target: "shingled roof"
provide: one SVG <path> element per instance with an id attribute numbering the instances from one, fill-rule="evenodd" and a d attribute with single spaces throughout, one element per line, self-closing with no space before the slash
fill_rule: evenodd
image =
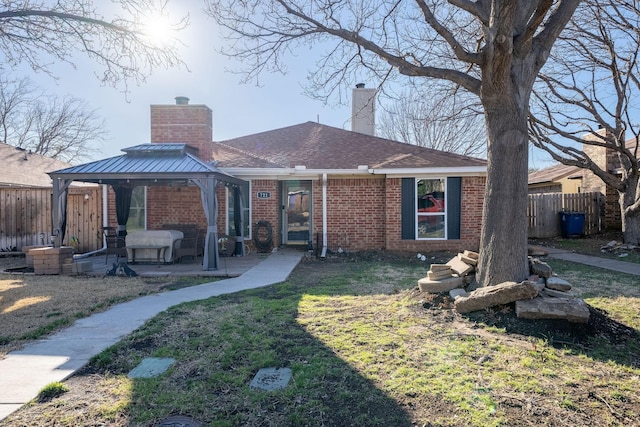
<path id="1" fill-rule="evenodd" d="M 43 188 L 52 187 L 51 179 L 46 172 L 68 167 L 71 165 L 55 159 L 32 153 L 27 150 L 2 143 L 0 143 L 0 163 L 2 166 L 0 169 L 0 186 L 7 187 L 30 187 Z"/>
<path id="2" fill-rule="evenodd" d="M 556 165 L 536 171 L 532 172 L 528 174 L 528 184 L 537 184 L 554 182 L 564 178 L 578 178 L 582 176 L 582 170 L 575 166 L 569 166 L 562 164 L 556 164 Z"/>
<path id="3" fill-rule="evenodd" d="M 296 166 L 304 166 L 308 169 L 325 169 L 329 170 L 348 169 L 356 169 L 363 164 L 373 169 L 380 168 L 387 169 L 461 167 L 486 167 L 485 160 L 417 146 L 341 129 L 312 122 L 300 124 L 214 143 L 214 159 L 220 168 L 292 168 Z"/>

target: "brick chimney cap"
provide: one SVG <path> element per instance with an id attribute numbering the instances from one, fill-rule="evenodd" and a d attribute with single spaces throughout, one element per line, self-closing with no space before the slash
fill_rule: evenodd
<path id="1" fill-rule="evenodd" d="M 185 96 L 176 96 L 175 99 L 176 105 L 188 105 L 189 103 L 189 98 Z"/>

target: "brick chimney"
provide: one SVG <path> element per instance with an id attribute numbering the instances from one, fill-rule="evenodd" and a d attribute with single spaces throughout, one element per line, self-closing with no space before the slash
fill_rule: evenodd
<path id="1" fill-rule="evenodd" d="M 366 89 L 364 83 L 358 83 L 352 91 L 352 109 L 351 130 L 357 132 L 374 136 L 375 134 L 375 101 L 376 89 Z"/>
<path id="2" fill-rule="evenodd" d="M 182 96 L 177 96 L 175 104 L 163 105 L 150 105 L 151 143 L 185 143 L 198 149 L 198 156 L 207 163 L 213 160 L 213 147 L 212 110 L 205 105 L 189 105 L 189 98 Z"/>
<path id="3" fill-rule="evenodd" d="M 583 144 L 582 150 L 602 169 L 606 171 L 610 171 L 616 168 L 617 160 L 615 153 L 609 148 L 595 146 L 587 144 Z M 590 171 L 585 170 L 583 173 L 583 180 L 581 188 L 584 192 L 596 191 L 607 194 L 606 186 L 602 180 Z M 614 136 L 602 127 L 595 132 L 583 135 L 582 139 L 588 141 L 605 142 L 605 138 L 611 140 Z"/>

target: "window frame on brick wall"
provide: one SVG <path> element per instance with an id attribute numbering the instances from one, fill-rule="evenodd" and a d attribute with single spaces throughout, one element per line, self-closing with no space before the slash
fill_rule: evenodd
<path id="1" fill-rule="evenodd" d="M 137 186 L 133 188 L 129 213 L 129 218 L 126 225 L 127 231 L 146 230 L 147 224 L 147 208 L 148 204 L 147 191 L 147 186 Z M 134 224 L 134 220 L 140 216 L 136 211 L 141 212 L 142 220 L 142 224 Z M 143 195 L 135 194 L 140 192 L 141 190 Z M 136 203 L 141 200 L 141 204 Z"/>
<path id="2" fill-rule="evenodd" d="M 460 239 L 461 231 L 461 207 L 462 177 L 422 176 L 402 178 L 401 187 L 401 238 L 404 240 L 427 241 L 439 241 Z M 419 237 L 418 224 L 418 220 L 419 214 L 417 204 L 418 182 L 425 179 L 430 180 L 443 180 L 445 189 L 445 210 L 444 237 L 432 238 Z"/>
<path id="3" fill-rule="evenodd" d="M 243 188 L 244 206 L 245 215 L 244 218 L 245 232 L 244 236 L 245 240 L 251 240 L 252 227 L 251 226 L 251 182 L 247 180 L 246 184 L 247 184 L 246 188 Z M 225 233 L 228 235 L 235 235 L 235 230 L 232 229 L 233 223 L 232 213 L 233 205 L 233 197 L 232 199 L 233 191 L 229 187 L 225 187 L 226 195 L 225 229 Z"/>
<path id="4" fill-rule="evenodd" d="M 447 223 L 448 219 L 447 198 L 447 179 L 442 177 L 428 177 L 423 178 L 417 177 L 415 180 L 415 195 L 414 204 L 416 218 L 415 237 L 416 240 L 447 240 Z M 429 196 L 432 192 L 422 194 L 418 192 L 422 181 L 429 181 L 442 183 L 439 187 L 442 191 L 433 191 L 438 193 L 442 192 L 444 196 L 441 203 L 439 198 L 435 198 L 438 204 L 442 204 L 441 209 L 443 210 L 433 211 L 421 211 L 419 204 L 419 198 Z M 444 235 L 435 237 L 422 237 L 421 235 L 426 232 L 421 223 L 430 222 L 437 222 L 439 217 L 442 217 L 442 224 L 441 228 Z M 436 227 L 436 231 L 440 229 L 440 227 Z"/>

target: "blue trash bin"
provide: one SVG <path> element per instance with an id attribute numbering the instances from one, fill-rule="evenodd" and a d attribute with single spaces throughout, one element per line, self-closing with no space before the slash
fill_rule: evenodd
<path id="1" fill-rule="evenodd" d="M 585 214 L 578 212 L 564 212 L 560 212 L 561 218 L 561 234 L 563 238 L 578 237 L 584 236 L 584 230 Z"/>

